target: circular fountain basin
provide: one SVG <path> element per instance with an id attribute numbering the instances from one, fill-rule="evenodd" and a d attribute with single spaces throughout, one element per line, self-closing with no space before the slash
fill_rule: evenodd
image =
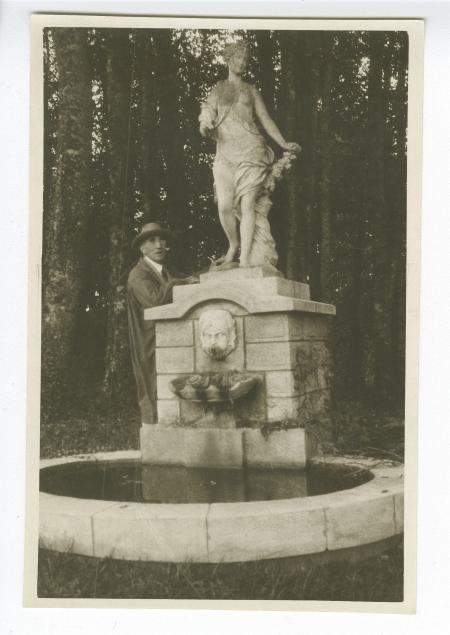
<path id="1" fill-rule="evenodd" d="M 365 458 L 324 457 L 310 461 L 307 470 L 278 469 L 228 470 L 182 468 L 141 464 L 139 450 L 74 456 L 41 461 L 40 524 L 40 541 L 42 546 L 54 550 L 91 556 L 133 560 L 212 563 L 245 561 L 341 552 L 391 538 L 403 532 L 403 467 Z"/>

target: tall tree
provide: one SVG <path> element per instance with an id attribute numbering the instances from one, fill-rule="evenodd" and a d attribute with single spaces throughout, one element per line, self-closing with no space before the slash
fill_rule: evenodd
<path id="1" fill-rule="evenodd" d="M 280 102 L 278 112 L 285 137 L 291 140 L 298 139 L 298 127 L 296 66 L 302 64 L 304 60 L 299 55 L 298 41 L 295 32 L 289 31 L 283 31 L 280 36 L 281 60 L 282 70 L 280 92 Z M 305 274 L 304 253 L 299 247 L 301 236 L 304 231 L 303 218 L 300 214 L 299 201 L 298 182 L 296 178 L 297 170 L 293 169 L 287 177 L 285 186 L 287 203 L 286 226 L 285 230 L 286 236 L 286 276 L 291 279 L 304 279 Z"/>
<path id="2" fill-rule="evenodd" d="M 201 138 L 198 131 L 199 103 L 225 71 L 220 55 L 231 33 L 215 30 L 52 29 L 44 33 L 45 63 L 44 67 L 45 137 L 43 271 L 43 395 L 47 402 L 60 403 L 69 375 L 67 368 L 77 366 L 80 381 L 92 382 L 85 370 L 95 356 L 95 373 L 107 389 L 106 395 L 134 396 L 128 349 L 125 291 L 126 272 L 133 259 L 129 246 L 137 227 L 149 218 L 166 222 L 184 237 L 172 252 L 177 268 L 187 271 L 206 265 L 210 256 L 220 255 L 224 240 L 213 197 L 211 166 L 214 155 L 213 143 Z M 248 70 L 248 79 L 260 88 L 268 108 L 286 138 L 304 147 L 287 180 L 276 189 L 270 221 L 280 251 L 280 265 L 289 277 L 310 282 L 312 297 L 337 304 L 334 334 L 337 385 L 344 390 L 371 388 L 379 395 L 392 395 L 401 403 L 403 394 L 406 261 L 406 180 L 407 37 L 404 33 L 253 31 L 247 33 L 256 53 Z M 83 389 L 75 383 L 70 374 L 73 391 Z"/>
<path id="3" fill-rule="evenodd" d="M 383 82 L 384 42 L 384 33 L 370 32 L 369 36 L 370 56 L 370 63 L 368 79 L 368 136 L 370 141 L 367 145 L 367 190 L 366 211 L 370 222 L 371 232 L 371 248 L 373 265 L 371 283 L 371 294 L 370 320 L 368 326 L 370 341 L 367 341 L 367 364 L 366 375 L 369 386 L 373 385 L 378 394 L 382 395 L 386 393 L 386 381 L 390 381 L 386 369 L 388 365 L 388 350 L 389 346 L 386 324 L 388 317 L 386 299 L 386 290 L 388 283 L 388 255 L 386 251 L 387 221 L 389 211 L 386 207 L 385 180 L 384 170 L 385 162 L 386 110 L 385 86 Z"/>
<path id="4" fill-rule="evenodd" d="M 185 147 L 185 133 L 182 129 L 182 111 L 179 72 L 179 57 L 180 51 L 176 35 L 169 29 L 157 29 L 154 34 L 157 56 L 156 72 L 160 113 L 160 122 L 159 127 L 165 170 L 165 208 L 166 218 L 170 228 L 181 234 L 185 233 L 190 221 L 188 201 L 190 197 L 189 185 L 186 176 Z M 184 267 L 189 267 L 190 254 L 185 252 L 183 260 L 178 253 L 174 255 L 174 263 L 178 270 L 182 271 Z"/>
<path id="5" fill-rule="evenodd" d="M 139 108 L 140 125 L 138 129 L 139 139 L 135 141 L 138 143 L 138 161 L 139 187 L 141 195 L 141 211 L 145 221 L 159 219 L 160 213 L 159 189 L 161 180 L 159 166 L 160 166 L 159 149 L 160 140 L 158 136 L 158 109 L 156 79 L 156 66 L 157 60 L 153 37 L 145 30 L 139 30 L 136 35 L 136 73 L 138 77 L 140 92 L 139 97 L 140 101 Z"/>
<path id="6" fill-rule="evenodd" d="M 129 264 L 129 247 L 132 235 L 132 220 L 129 213 L 129 198 L 132 194 L 130 186 L 130 159 L 134 62 L 130 32 L 125 29 L 112 29 L 105 32 L 105 54 L 106 66 L 104 78 L 104 96 L 108 121 L 107 150 L 107 162 L 106 167 L 109 177 L 109 294 L 104 387 L 109 397 L 123 394 L 122 385 L 129 386 L 131 373 L 127 327 L 126 296 L 126 269 Z"/>
<path id="7" fill-rule="evenodd" d="M 275 109 L 275 100 L 276 74 L 274 66 L 274 62 L 277 51 L 274 37 L 271 31 L 265 30 L 255 30 L 254 35 L 257 47 L 257 54 L 259 65 L 259 75 L 261 86 L 261 90 L 264 101 L 269 113 L 273 114 Z"/>
<path id="8" fill-rule="evenodd" d="M 320 173 L 318 180 L 318 194 L 317 199 L 320 223 L 320 300 L 327 302 L 331 301 L 330 283 L 331 253 L 331 221 L 330 196 L 332 161 L 331 156 L 330 119 L 332 82 L 334 61 L 334 34 L 327 32 L 325 36 L 322 49 L 321 88 L 321 107 L 319 131 Z"/>
<path id="9" fill-rule="evenodd" d="M 47 206 L 44 210 L 42 344 L 42 399 L 48 410 L 60 409 L 67 397 L 73 350 L 73 339 L 80 300 L 85 253 L 86 229 L 90 212 L 89 200 L 91 136 L 91 81 L 87 50 L 87 31 L 83 29 L 67 28 L 54 28 L 52 33 L 58 81 L 58 114 L 56 126 L 56 160 L 51 199 L 46 197 Z"/>

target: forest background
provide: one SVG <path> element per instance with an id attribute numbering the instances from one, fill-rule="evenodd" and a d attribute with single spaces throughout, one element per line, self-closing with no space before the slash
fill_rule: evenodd
<path id="1" fill-rule="evenodd" d="M 364 412 L 360 421 L 379 420 L 380 415 L 403 418 L 404 398 L 406 251 L 406 165 L 408 41 L 406 32 L 260 31 L 53 28 L 44 30 L 44 173 L 43 202 L 41 403 L 43 443 L 68 451 L 61 421 L 68 421 L 80 436 L 98 435 L 98 447 L 108 447 L 111 430 L 123 421 L 124 441 L 130 445 L 130 424 L 137 431 L 138 417 L 128 344 L 125 292 L 126 274 L 137 259 L 130 242 L 144 221 L 157 220 L 177 232 L 178 239 L 170 254 L 172 268 L 188 273 L 206 268 L 211 258 L 222 254 L 226 243 L 213 198 L 212 179 L 213 143 L 200 137 L 198 130 L 199 105 L 215 82 L 227 76 L 221 53 L 226 42 L 245 35 L 251 44 L 252 56 L 246 79 L 259 87 L 267 107 L 285 137 L 304 148 L 286 180 L 278 185 L 270 220 L 280 256 L 279 268 L 290 278 L 310 283 L 312 299 L 336 304 L 331 343 L 334 362 L 333 401 L 338 412 Z"/>

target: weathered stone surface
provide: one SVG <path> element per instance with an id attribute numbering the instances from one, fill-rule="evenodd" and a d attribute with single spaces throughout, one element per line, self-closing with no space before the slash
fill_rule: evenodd
<path id="1" fill-rule="evenodd" d="M 176 399 L 175 394 L 171 390 L 169 385 L 172 380 L 180 375 L 174 374 L 157 374 L 157 395 L 158 399 Z"/>
<path id="2" fill-rule="evenodd" d="M 243 279 L 235 282 L 227 281 L 210 281 L 201 283 L 203 292 L 209 290 L 212 297 L 217 297 L 217 285 L 220 284 L 221 288 L 225 285 L 232 286 L 242 292 L 262 297 L 274 297 L 278 296 L 290 298 L 309 300 L 309 285 L 289 280 L 279 277 L 268 277 L 259 279 Z M 174 302 L 181 302 L 189 298 L 195 290 L 190 286 L 179 286 L 174 288 Z"/>
<path id="3" fill-rule="evenodd" d="M 180 420 L 182 423 L 182 425 L 190 425 L 194 426 L 195 422 L 204 416 L 206 407 L 200 403 L 187 400 L 179 399 L 180 409 Z"/>
<path id="4" fill-rule="evenodd" d="M 327 549 L 332 550 L 350 547 L 377 541 L 396 534 L 396 530 L 394 522 L 394 507 L 393 496 L 389 494 L 368 497 L 361 494 L 356 487 L 355 491 L 348 490 L 344 495 L 340 494 L 340 501 L 325 509 L 327 525 Z"/>
<path id="5" fill-rule="evenodd" d="M 210 405 L 194 402 L 187 400 L 180 400 L 180 417 L 181 425 L 189 425 L 198 428 L 236 428 L 236 418 L 235 414 L 227 403 Z"/>
<path id="6" fill-rule="evenodd" d="M 329 411 L 330 390 L 316 390 L 318 391 L 313 391 L 299 397 L 298 400 L 299 404 L 298 409 L 297 420 L 299 425 L 303 426 L 307 425 L 310 420 L 311 419 L 318 416 L 326 416 Z"/>
<path id="7" fill-rule="evenodd" d="M 92 556 L 95 555 L 92 537 L 91 519 L 94 514 L 110 506 L 112 502 L 73 498 L 48 494 L 41 492 L 39 510 L 39 535 L 41 545 L 46 548 L 61 552 L 70 552 Z"/>
<path id="8" fill-rule="evenodd" d="M 288 370 L 295 367 L 295 359 L 293 359 L 291 347 L 288 342 L 266 342 L 264 343 L 250 343 L 246 345 L 246 359 L 247 369 L 256 371 L 267 370 Z"/>
<path id="9" fill-rule="evenodd" d="M 298 397 L 276 397 L 276 398 L 267 398 L 267 420 L 270 422 L 289 420 L 295 420 L 298 418 L 299 410 L 299 401 Z"/>
<path id="10" fill-rule="evenodd" d="M 326 550 L 325 521 L 323 510 L 310 505 L 307 499 L 293 499 L 265 502 L 222 504 L 213 504 L 208 515 L 209 553 L 209 562 L 233 562 L 255 560 L 265 558 L 288 557 L 293 555 L 320 552 Z"/>
<path id="11" fill-rule="evenodd" d="M 228 311 L 217 309 L 205 309 L 201 314 L 198 321 L 198 326 L 202 350 L 210 359 L 217 360 L 224 360 L 236 347 L 236 322 L 234 317 Z"/>
<path id="12" fill-rule="evenodd" d="M 208 505 L 196 504 L 174 505 L 161 505 L 126 503 L 118 503 L 93 517 L 94 548 L 96 557 L 110 557 L 118 559 L 180 562 L 193 560 L 206 562 L 208 558 L 207 539 L 205 528 Z"/>
<path id="13" fill-rule="evenodd" d="M 247 426 L 251 427 L 256 426 L 266 419 L 266 402 L 264 385 L 261 383 L 253 388 L 248 394 L 234 402 L 233 403 L 233 410 L 235 414 L 237 423 L 240 426 Z"/>
<path id="14" fill-rule="evenodd" d="M 180 408 L 179 401 L 174 398 L 170 400 L 166 399 L 157 401 L 157 409 L 158 423 L 166 425 L 171 425 L 176 423 L 180 421 Z"/>
<path id="15" fill-rule="evenodd" d="M 156 323 L 156 347 L 176 347 L 193 346 L 194 341 L 193 330 L 193 324 L 191 320 L 185 320 L 176 322 L 170 321 Z"/>
<path id="16" fill-rule="evenodd" d="M 253 314 L 282 313 L 286 312 L 325 315 L 335 315 L 335 307 L 330 304 L 321 303 L 299 298 L 277 295 L 267 297 L 255 292 L 253 285 L 251 289 L 242 289 L 232 283 L 225 283 L 221 285 L 193 285 L 192 293 L 180 300 L 171 304 L 145 309 L 144 314 L 145 319 L 156 321 L 163 320 L 175 320 L 184 318 L 200 305 L 215 301 L 232 303 L 240 306 L 248 313 Z"/>
<path id="17" fill-rule="evenodd" d="M 292 344 L 291 354 L 293 361 L 293 368 L 295 369 L 296 387 L 298 393 L 303 394 L 312 391 L 329 387 L 331 374 L 330 355 L 327 345 L 323 342 L 297 342 Z"/>
<path id="18" fill-rule="evenodd" d="M 329 322 L 329 317 L 325 315 L 311 315 L 299 313 L 298 314 L 286 313 L 271 313 L 273 314 L 255 315 L 248 315 L 245 320 L 246 337 L 248 342 L 299 341 L 324 341 L 328 338 Z"/>
<path id="19" fill-rule="evenodd" d="M 323 457 L 313 463 L 362 467 L 372 470 L 374 479 L 353 489 L 304 499 L 295 497 L 304 485 L 298 481 L 288 486 L 282 482 L 266 483 L 264 474 L 246 484 L 252 496 L 266 496 L 277 499 L 250 503 L 203 504 L 152 504 L 156 489 L 150 485 L 144 493 L 147 503 L 120 503 L 79 499 L 40 493 L 40 536 L 42 544 L 52 549 L 100 557 L 110 556 L 133 560 L 188 561 L 206 562 L 239 561 L 323 553 L 326 548 L 333 551 L 343 548 L 374 544 L 396 535 L 402 531 L 403 485 L 403 466 L 393 466 L 390 462 L 358 457 Z M 81 460 L 98 461 L 137 459 L 136 451 L 120 451 L 113 453 L 99 453 L 63 459 L 70 465 Z M 149 432 L 149 446 L 153 447 L 155 426 L 146 425 L 142 435 L 144 442 Z M 164 498 L 176 497 L 173 484 L 168 483 Z M 164 428 L 161 449 L 167 448 L 171 440 Z M 48 467 L 61 464 L 62 459 L 52 459 L 41 462 Z M 187 478 L 186 495 L 193 484 Z M 154 464 L 147 467 L 152 472 L 159 470 Z M 234 431 L 239 437 L 247 431 L 239 431 Z M 284 501 L 280 496 L 292 496 Z"/>
<path id="20" fill-rule="evenodd" d="M 247 267 L 243 268 L 239 267 L 231 268 L 227 270 L 212 270 L 202 274 L 200 274 L 200 283 L 213 282 L 218 284 L 230 281 L 234 282 L 238 281 L 251 279 L 252 280 L 266 278 L 270 278 L 275 276 L 283 278 L 283 274 L 275 269 L 262 266 L 258 266 L 254 267 Z"/>
<path id="21" fill-rule="evenodd" d="M 207 306 L 208 309 L 217 309 L 226 310 L 234 316 L 242 316 L 248 314 L 246 310 L 241 306 L 232 302 L 223 301 L 217 300 L 212 300 L 207 303 L 193 308 L 186 316 L 186 318 L 191 319 L 198 319 Z"/>
<path id="22" fill-rule="evenodd" d="M 267 342 L 286 341 L 289 339 L 288 326 L 288 314 L 267 314 L 265 315 L 248 315 L 245 319 L 245 324 L 246 340 L 248 343 Z"/>
<path id="23" fill-rule="evenodd" d="M 141 446 L 143 463 L 151 463 L 163 465 L 174 465 L 214 467 L 243 467 L 243 443 L 241 430 L 215 429 L 202 429 L 178 427 L 166 428 L 158 424 L 142 426 L 141 431 Z"/>
<path id="24" fill-rule="evenodd" d="M 266 419 L 266 411 L 263 386 L 257 386 L 248 394 L 233 403 L 227 402 L 208 404 L 186 400 L 180 400 L 180 417 L 181 425 L 190 425 L 194 427 L 213 428 L 233 428 L 247 426 L 257 426 Z"/>
<path id="25" fill-rule="evenodd" d="M 394 494 L 395 525 L 396 531 L 397 534 L 403 533 L 404 529 L 404 492 Z"/>
<path id="26" fill-rule="evenodd" d="M 218 372 L 230 370 L 242 370 L 244 367 L 244 349 L 243 326 L 242 318 L 236 316 L 235 320 L 236 332 L 236 337 L 235 348 L 223 359 L 213 359 L 204 352 L 201 340 L 200 325 L 198 320 L 194 320 L 195 326 L 195 368 L 196 372 Z"/>
<path id="27" fill-rule="evenodd" d="M 171 348 L 156 348 L 156 370 L 158 374 L 189 373 L 194 371 L 194 351 L 192 347 L 175 347 Z"/>
<path id="28" fill-rule="evenodd" d="M 291 314 L 293 313 L 287 315 L 288 321 L 288 336 L 290 340 L 309 340 L 307 341 L 316 340 L 327 340 L 330 326 L 330 316 L 326 315 Z"/>
<path id="29" fill-rule="evenodd" d="M 288 397 L 292 397 L 299 394 L 299 387 L 295 372 L 292 370 L 284 370 L 280 371 L 265 371 L 265 381 L 267 396 L 269 398 Z"/>
<path id="30" fill-rule="evenodd" d="M 312 459 L 317 456 L 319 448 L 318 436 L 312 432 L 305 430 L 305 454 L 307 461 Z"/>
<path id="31" fill-rule="evenodd" d="M 246 466 L 253 467 L 292 468 L 304 468 L 306 464 L 305 437 L 306 433 L 304 429 L 294 429 L 273 431 L 266 437 L 258 430 L 245 429 L 244 434 L 244 454 Z"/>

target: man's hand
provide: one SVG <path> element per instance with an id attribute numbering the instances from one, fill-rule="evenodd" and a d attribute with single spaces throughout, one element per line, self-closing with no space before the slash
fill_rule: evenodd
<path id="1" fill-rule="evenodd" d="M 184 279 L 186 285 L 187 284 L 196 284 L 200 282 L 200 280 L 198 276 L 192 275 L 193 276 L 188 276 L 188 277 Z"/>
<path id="2" fill-rule="evenodd" d="M 181 285 L 196 284 L 200 282 L 199 277 L 192 275 L 193 276 L 188 276 L 186 277 L 173 279 L 171 282 L 172 286 L 177 285 Z"/>

